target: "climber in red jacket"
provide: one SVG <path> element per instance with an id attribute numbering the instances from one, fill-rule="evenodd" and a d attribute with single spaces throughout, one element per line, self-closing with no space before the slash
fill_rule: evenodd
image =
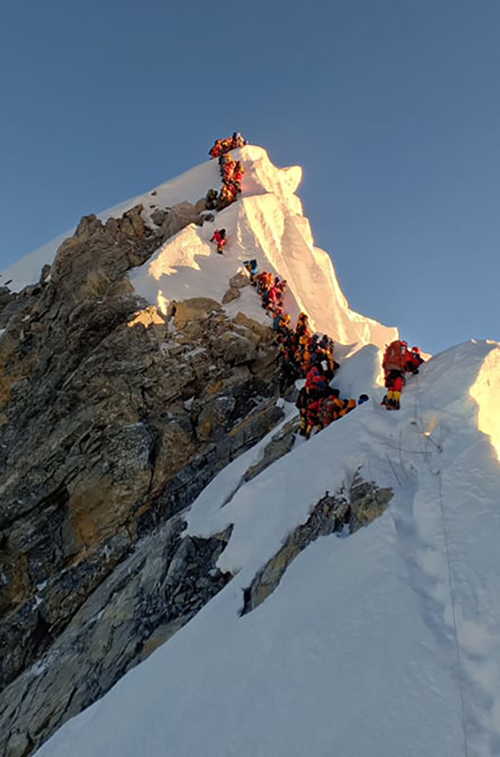
<path id="1" fill-rule="evenodd" d="M 393 370 L 388 373 L 386 378 L 385 385 L 388 390 L 383 402 L 388 410 L 396 410 L 400 408 L 400 399 L 404 384 L 404 379 L 402 371 Z"/>
<path id="2" fill-rule="evenodd" d="M 223 229 L 216 229 L 210 241 L 217 243 L 217 251 L 219 254 L 223 254 L 223 250 L 226 243 L 226 231 L 223 227 Z"/>
<path id="3" fill-rule="evenodd" d="M 407 352 L 406 359 L 406 370 L 414 375 L 419 373 L 419 367 L 424 361 L 420 353 L 421 353 L 420 348 L 415 346 Z"/>
<path id="4" fill-rule="evenodd" d="M 406 341 L 395 340 L 388 345 L 385 351 L 382 365 L 386 376 L 391 370 L 406 371 L 406 363 L 408 351 L 408 346 Z"/>

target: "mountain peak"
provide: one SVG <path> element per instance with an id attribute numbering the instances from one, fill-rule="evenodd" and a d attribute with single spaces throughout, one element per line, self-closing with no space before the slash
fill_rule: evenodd
<path id="1" fill-rule="evenodd" d="M 136 292 L 165 312 L 169 302 L 203 296 L 222 302 L 232 277 L 243 268 L 244 259 L 256 258 L 260 269 L 272 272 L 287 280 L 288 289 L 284 304 L 293 318 L 302 311 L 308 313 L 312 327 L 319 332 L 328 333 L 336 342 L 359 347 L 371 343 L 380 347 L 397 337 L 397 331 L 351 310 L 338 282 L 330 256 L 315 245 L 309 221 L 303 214 L 302 204 L 296 193 L 302 178 L 302 169 L 298 166 L 279 168 L 272 163 L 265 149 L 253 144 L 231 151 L 232 158 L 241 161 L 244 171 L 241 192 L 237 201 L 200 226 L 192 223 L 164 243 L 145 264 L 132 270 L 130 278 Z M 143 205 L 143 219 L 153 227 L 161 211 L 183 202 L 201 204 L 209 189 L 220 189 L 221 179 L 218 162 L 211 159 L 142 195 L 137 196 L 97 215 L 99 219 L 119 218 L 133 207 Z M 43 265 L 52 263 L 59 245 L 68 236 L 64 234 L 2 272 L 4 282 L 11 280 L 10 287 L 18 291 L 27 285 L 37 281 Z M 228 314 L 233 315 L 240 311 L 263 322 L 270 322 L 253 291 L 244 291 L 238 299 L 226 307 Z M 228 235 L 224 256 L 217 256 L 210 240 L 216 227 L 224 227 Z"/>

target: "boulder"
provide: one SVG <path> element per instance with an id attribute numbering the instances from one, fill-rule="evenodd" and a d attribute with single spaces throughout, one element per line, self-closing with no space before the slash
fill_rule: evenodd
<path id="1" fill-rule="evenodd" d="M 161 227 L 160 232 L 164 241 L 177 233 L 191 223 L 198 225 L 202 225 L 202 221 L 199 210 L 191 203 L 187 202 L 181 202 L 170 209 Z"/>
<path id="2" fill-rule="evenodd" d="M 222 358 L 224 362 L 230 365 L 237 365 L 243 363 L 247 363 L 253 360 L 257 354 L 257 349 L 255 343 L 235 332 L 225 332 L 218 340 L 214 346 L 216 354 Z"/>
<path id="3" fill-rule="evenodd" d="M 221 307 L 219 303 L 209 298 L 192 298 L 176 303 L 174 318 L 174 324 L 178 329 L 182 329 L 191 321 L 206 321 L 212 313 L 221 311 Z"/>
<path id="4" fill-rule="evenodd" d="M 164 209 L 156 208 L 150 217 L 153 222 L 158 226 L 162 226 L 165 222 L 168 216 L 168 211 Z"/>
<path id="5" fill-rule="evenodd" d="M 250 284 L 249 276 L 245 273 L 240 271 L 235 274 L 230 280 L 230 286 L 233 288 L 240 289 Z"/>
<path id="6" fill-rule="evenodd" d="M 239 312 L 234 319 L 235 323 L 244 327 L 254 333 L 258 337 L 259 341 L 268 342 L 273 339 L 273 333 L 270 322 L 269 326 L 264 325 L 254 320 L 243 313 Z"/>
<path id="7" fill-rule="evenodd" d="M 239 298 L 240 296 L 240 290 L 231 286 L 225 293 L 222 299 L 222 304 L 227 304 Z"/>

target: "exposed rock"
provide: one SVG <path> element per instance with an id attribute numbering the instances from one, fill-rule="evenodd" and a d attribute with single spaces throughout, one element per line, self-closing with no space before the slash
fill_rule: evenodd
<path id="1" fill-rule="evenodd" d="M 0 752 L 14 756 L 28 754 L 56 725 L 103 694 L 124 671 L 170 634 L 198 606 L 187 589 L 163 595 L 163 605 L 178 605 L 178 611 L 145 613 L 146 630 L 130 635 L 130 624 L 113 631 L 126 605 L 107 616 L 109 627 L 97 623 L 98 637 L 82 632 L 95 598 L 135 555 L 141 554 L 142 542 L 188 506 L 219 470 L 269 432 L 284 416 L 274 401 L 279 379 L 272 331 L 241 314 L 231 321 L 215 301 L 202 298 L 172 305 L 168 318 L 136 297 L 126 277 L 130 267 L 145 261 L 163 240 L 163 227 L 154 231 L 144 223 L 140 206 L 104 224 L 93 215 L 81 220 L 75 235 L 61 245 L 47 281 L 6 299 L 0 315 L 7 329 L 0 340 L 0 554 L 0 685 L 9 689 L 2 699 Z M 199 596 L 207 597 L 214 586 L 203 571 L 194 576 Z M 92 670 L 81 661 L 90 655 Z M 136 627 L 140 612 L 131 610 Z M 112 592 L 105 601 L 113 606 Z"/>
<path id="2" fill-rule="evenodd" d="M 297 527 L 288 537 L 280 550 L 257 574 L 249 587 L 244 590 L 244 602 L 241 614 L 246 614 L 257 607 L 277 588 L 286 569 L 303 550 L 320 536 L 324 536 L 347 529 L 349 534 L 355 533 L 360 528 L 367 525 L 384 512 L 393 495 L 392 489 L 380 488 L 373 482 L 365 482 L 357 475 L 347 494 L 344 490 L 332 496 L 327 493 L 317 504 L 312 511 L 306 523 Z"/>
<path id="3" fill-rule="evenodd" d="M 250 284 L 249 278 L 247 274 L 243 272 L 239 272 L 232 276 L 229 282 L 231 287 L 236 289 L 240 289 Z"/>
<path id="4" fill-rule="evenodd" d="M 160 226 L 165 222 L 168 216 L 168 211 L 164 209 L 157 208 L 150 216 L 151 219 L 155 225 Z"/>
<path id="5" fill-rule="evenodd" d="M 235 323 L 247 329 L 255 335 L 259 339 L 265 340 L 269 338 L 270 328 L 250 318 L 240 311 L 234 319 Z M 272 337 L 272 331 L 271 333 L 271 339 Z M 270 325 L 271 327 L 271 320 Z"/>
<path id="6" fill-rule="evenodd" d="M 45 264 L 42 268 L 40 278 L 40 282 L 38 282 L 42 284 L 45 283 L 51 271 L 51 265 L 47 264 Z"/>
<path id="7" fill-rule="evenodd" d="M 186 201 L 178 204 L 170 209 L 160 229 L 164 241 L 174 235 L 191 223 L 198 225 L 202 225 L 202 218 L 198 209 L 193 205 Z"/>
<path id="8" fill-rule="evenodd" d="M 221 311 L 221 305 L 214 300 L 207 298 L 191 298 L 175 304 L 174 323 L 177 329 L 184 329 L 187 324 L 192 321 L 206 321 L 212 313 Z"/>
<path id="9" fill-rule="evenodd" d="M 216 354 L 222 358 L 227 363 L 231 365 L 236 365 L 252 361 L 257 355 L 257 348 L 254 342 L 237 332 L 228 331 L 222 335 L 214 347 Z"/>
<path id="10" fill-rule="evenodd" d="M 240 297 L 240 290 L 233 287 L 229 287 L 222 299 L 222 304 L 227 304 L 231 302 Z"/>
<path id="11" fill-rule="evenodd" d="M 248 469 L 243 478 L 245 482 L 250 481 L 279 459 L 290 452 L 293 447 L 295 440 L 295 435 L 299 428 L 299 418 L 293 418 L 283 427 L 279 433 L 275 434 L 271 440 L 266 446 L 263 454 L 260 460 Z"/>
<path id="12" fill-rule="evenodd" d="M 48 656 L 21 676 L 4 691 L 0 708 L 0 726 L 2 753 L 8 757 L 21 757 L 34 748 L 64 722 L 101 696 L 129 669 L 144 659 L 192 618 L 195 613 L 233 577 L 222 573 L 214 567 L 229 538 L 230 529 L 207 540 L 181 536 L 186 524 L 178 517 L 173 519 L 155 535 L 143 540 L 136 550 L 101 584 L 75 615 L 72 622 L 54 643 Z"/>

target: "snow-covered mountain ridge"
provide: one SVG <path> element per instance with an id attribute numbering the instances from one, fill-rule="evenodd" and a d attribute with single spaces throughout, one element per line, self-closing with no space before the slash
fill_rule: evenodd
<path id="1" fill-rule="evenodd" d="M 85 218 L 56 254 L 58 240 L 4 273 L 18 289 L 38 279 L 42 262 L 52 263 L 51 276 L 18 296 L 0 293 L 0 423 L 1 649 L 0 749 L 9 757 L 26 757 L 53 733 L 39 755 L 87 757 L 154 755 L 365 757 L 492 757 L 500 754 L 500 560 L 497 546 L 500 533 L 500 344 L 471 341 L 433 357 L 407 382 L 398 413 L 382 408 L 381 347 L 398 333 L 349 310 L 328 255 L 316 247 L 296 192 L 302 170 L 274 168 L 263 148 L 248 146 L 232 153 L 245 165 L 243 191 L 236 202 L 207 221 L 201 198 L 220 183 L 218 164 L 210 160 L 178 178 L 102 214 Z M 297 414 L 290 394 L 280 397 L 280 370 L 269 320 L 253 287 L 244 286 L 236 300 L 223 304 L 230 280 L 254 256 L 261 267 L 287 279 L 286 310 L 309 312 L 313 327 L 334 337 L 341 366 L 333 381 L 343 398 L 368 393 L 370 400 L 307 441 L 297 435 Z M 228 229 L 228 244 L 222 257 L 209 241 L 216 226 Z"/>
<path id="2" fill-rule="evenodd" d="M 263 442 L 220 473 L 196 501 L 189 514 L 189 533 L 206 536 L 232 525 L 232 536 L 217 565 L 236 576 L 179 634 L 116 685 L 106 697 L 62 729 L 39 753 L 45 757 L 58 757 L 71 751 L 77 757 L 168 753 L 180 757 L 201 751 L 206 757 L 310 755 L 448 757 L 466 754 L 482 757 L 497 755 L 500 749 L 500 561 L 500 480 L 498 424 L 488 426 L 490 437 L 480 431 L 481 418 L 498 419 L 500 379 L 500 344 L 473 341 L 436 356 L 407 387 L 400 413 L 389 413 L 372 401 L 297 448 L 247 484 L 240 479 L 251 459 L 258 459 Z M 278 552 L 285 536 L 306 519 L 313 505 L 326 493 L 347 488 L 356 474 L 391 489 L 395 495 L 384 515 L 352 537 L 329 536 L 318 540 L 297 557 L 272 595 L 254 611 L 240 618 L 244 591 L 258 570 Z"/>
<path id="3" fill-rule="evenodd" d="M 130 277 L 136 291 L 165 312 L 170 301 L 204 296 L 221 302 L 230 280 L 246 259 L 256 258 L 260 269 L 277 273 L 289 283 L 284 305 L 295 319 L 300 311 L 308 312 L 313 327 L 345 345 L 375 344 L 380 347 L 396 337 L 397 332 L 351 310 L 339 286 L 330 256 L 315 245 L 309 222 L 303 214 L 301 201 L 295 193 L 302 178 L 302 171 L 298 166 L 282 169 L 274 167 L 263 147 L 247 146 L 231 152 L 235 160 L 240 160 L 245 170 L 241 194 L 237 202 L 216 215 L 214 222 L 198 226 L 192 223 L 167 241 L 148 262 L 132 271 Z M 157 208 L 170 207 L 182 201 L 197 202 L 211 187 L 219 188 L 221 181 L 217 161 L 208 161 L 165 184 L 99 214 L 101 220 L 116 217 L 138 204 L 143 204 L 143 217 L 154 226 L 151 216 Z M 17 290 L 38 280 L 42 265 L 52 262 L 63 235 L 2 272 L 2 281 L 11 280 L 10 287 Z M 249 290 L 242 292 L 241 298 L 227 307 L 227 312 L 233 315 L 240 311 L 265 322 L 265 317 L 253 292 Z M 216 226 L 227 228 L 228 240 L 224 256 L 216 255 L 210 239 Z"/>

